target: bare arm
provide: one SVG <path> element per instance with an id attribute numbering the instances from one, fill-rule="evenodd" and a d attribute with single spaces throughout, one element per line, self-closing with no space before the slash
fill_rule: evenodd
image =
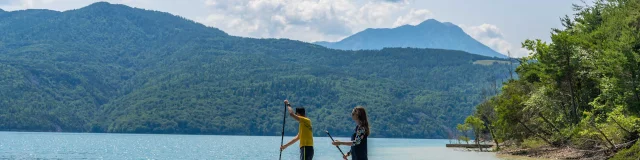
<path id="1" fill-rule="evenodd" d="M 340 142 L 340 145 L 344 145 L 351 146 L 353 145 L 353 142 L 351 141 L 348 141 L 344 142 Z"/>
<path id="2" fill-rule="evenodd" d="M 348 141 L 342 142 L 335 140 L 337 141 L 332 144 L 336 145 L 343 145 L 352 146 L 359 145 L 362 139 L 365 138 L 365 129 L 363 128 L 359 128 L 356 132 L 356 136 L 354 141 Z"/>
<path id="3" fill-rule="evenodd" d="M 342 142 L 344 141 L 334 140 L 336 141 L 332 142 L 332 144 L 337 146 L 338 145 L 346 145 L 350 146 L 353 145 L 354 142 L 350 141 L 346 141 Z"/>
<path id="4" fill-rule="evenodd" d="M 296 135 L 293 139 L 284 145 L 284 148 L 286 148 L 291 145 L 295 143 L 300 139 L 299 136 L 300 135 Z"/>
<path id="5" fill-rule="evenodd" d="M 299 117 L 296 115 L 295 114 L 293 111 L 292 107 L 291 106 L 287 100 L 285 100 L 285 105 L 286 105 L 290 116 L 292 117 L 297 121 L 299 121 Z"/>

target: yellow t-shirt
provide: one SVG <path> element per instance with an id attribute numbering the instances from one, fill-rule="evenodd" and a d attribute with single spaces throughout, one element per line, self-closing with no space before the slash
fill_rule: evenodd
<path id="1" fill-rule="evenodd" d="M 307 117 L 298 116 L 299 118 L 299 133 L 298 133 L 300 140 L 300 147 L 307 146 L 313 146 L 313 145 L 312 124 L 310 120 L 311 119 L 305 118 Z"/>

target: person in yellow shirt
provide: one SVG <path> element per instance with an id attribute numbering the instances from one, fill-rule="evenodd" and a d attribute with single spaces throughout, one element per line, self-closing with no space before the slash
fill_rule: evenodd
<path id="1" fill-rule="evenodd" d="M 286 149 L 286 148 L 299 140 L 300 142 L 300 160 L 312 160 L 314 154 L 313 145 L 312 124 L 310 119 L 306 117 L 305 109 L 302 107 L 297 107 L 295 110 L 295 115 L 292 108 L 287 99 L 284 102 L 288 109 L 290 116 L 294 118 L 295 120 L 299 122 L 299 130 L 297 135 L 290 141 L 284 145 L 279 148 L 282 150 Z"/>

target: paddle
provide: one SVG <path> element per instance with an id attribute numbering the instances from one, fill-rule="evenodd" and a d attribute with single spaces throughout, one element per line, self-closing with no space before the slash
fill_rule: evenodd
<path id="1" fill-rule="evenodd" d="M 287 107 L 287 103 L 285 103 L 284 107 L 283 122 L 282 130 L 281 135 L 281 147 L 283 144 L 284 132 L 286 119 Z M 280 150 L 280 157 L 279 159 L 281 160 L 282 154 L 282 150 Z"/>
<path id="2" fill-rule="evenodd" d="M 327 130 L 325 130 L 325 131 L 331 139 L 333 143 L 335 141 Z M 342 150 L 341 150 L 339 146 L 336 146 L 338 150 L 339 150 L 343 157 L 345 155 Z"/>

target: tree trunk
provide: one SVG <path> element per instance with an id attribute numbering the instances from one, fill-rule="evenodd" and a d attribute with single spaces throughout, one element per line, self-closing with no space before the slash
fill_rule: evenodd
<path id="1" fill-rule="evenodd" d="M 476 140 L 476 144 L 482 153 L 482 147 L 480 147 L 480 142 Z M 478 139 L 477 137 L 476 139 Z"/>
<path id="2" fill-rule="evenodd" d="M 488 120 L 489 119 L 485 117 L 487 116 L 483 116 L 483 118 L 485 121 L 484 126 L 485 124 L 485 126 L 489 131 L 491 135 L 491 137 L 493 140 L 496 146 L 496 150 L 500 150 L 499 144 L 496 136 L 495 135 L 493 128 L 491 127 L 489 122 L 487 122 Z"/>
<path id="3" fill-rule="evenodd" d="M 500 150 L 499 143 L 496 136 L 495 137 L 495 132 L 492 130 L 490 130 L 490 133 L 494 142 L 496 146 L 496 150 L 498 151 Z"/>
<path id="4" fill-rule="evenodd" d="M 566 62 L 568 73 L 567 78 L 568 76 L 569 84 L 570 96 L 572 104 L 572 108 L 571 112 L 572 116 L 572 121 L 573 123 L 577 123 L 579 119 L 577 113 L 578 108 L 577 103 L 575 99 L 575 93 L 573 87 L 573 74 L 573 69 L 571 66 L 571 60 L 569 55 L 567 56 L 566 57 Z"/>
<path id="5" fill-rule="evenodd" d="M 570 117 L 570 113 L 566 103 L 563 101 L 560 102 L 562 107 L 563 113 L 565 117 Z M 563 128 L 566 128 L 566 125 L 565 125 L 561 123 L 561 125 L 563 125 Z M 569 119 L 564 118 L 563 120 L 565 121 Z"/>
<path id="6" fill-rule="evenodd" d="M 554 146 L 549 140 L 538 134 L 532 130 L 521 121 L 518 121 L 521 125 L 525 127 L 527 130 L 535 135 L 539 138 L 541 139 L 551 146 Z"/>
<path id="7" fill-rule="evenodd" d="M 541 112 L 538 112 L 538 115 L 547 123 L 555 130 L 559 133 L 561 133 L 561 131 L 552 123 L 545 117 L 544 116 Z"/>
<path id="8" fill-rule="evenodd" d="M 575 92 L 573 90 L 573 85 L 572 78 L 570 78 L 569 86 L 571 94 L 570 97 L 572 101 L 572 108 L 571 112 L 572 116 L 572 121 L 573 123 L 577 123 L 579 119 L 578 116 L 578 108 L 577 103 L 575 99 Z"/>
<path id="9" fill-rule="evenodd" d="M 612 120 L 616 125 L 627 133 L 630 134 L 634 134 L 628 130 L 621 125 L 617 120 L 614 119 L 616 118 L 611 117 Z"/>
<path id="10" fill-rule="evenodd" d="M 636 80 L 638 76 L 635 70 L 632 69 L 632 73 L 631 77 L 632 81 L 632 90 L 635 96 L 636 101 L 639 102 L 640 102 L 640 96 L 637 89 L 636 90 L 637 86 L 636 84 L 637 84 Z"/>
<path id="11" fill-rule="evenodd" d="M 552 136 L 554 134 L 551 134 L 548 130 L 547 132 L 544 128 L 540 127 L 539 126 L 539 131 L 543 133 L 548 136 Z"/>
<path id="12" fill-rule="evenodd" d="M 597 127 L 592 120 L 591 123 L 589 123 L 595 130 L 599 132 L 602 136 L 612 147 L 612 149 L 615 149 L 616 147 L 608 137 L 598 128 Z"/>
<path id="13" fill-rule="evenodd" d="M 467 138 L 465 140 L 466 144 L 470 144 L 467 142 L 469 142 L 470 138 L 468 135 L 468 129 L 464 134 L 464 136 Z"/>

